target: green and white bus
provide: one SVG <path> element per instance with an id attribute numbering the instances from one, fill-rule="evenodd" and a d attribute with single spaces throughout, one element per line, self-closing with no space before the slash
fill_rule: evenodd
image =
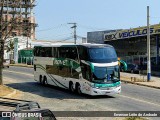
<path id="1" fill-rule="evenodd" d="M 111 46 L 106 44 L 92 44 L 89 43 L 85 44 L 68 44 L 70 45 L 64 44 L 55 44 L 36 46 L 34 48 L 34 79 L 42 84 L 46 85 L 47 84 L 52 85 L 71 90 L 72 92 L 76 92 L 80 94 L 82 93 L 92 95 L 106 95 L 119 93 L 121 92 L 120 71 L 119 69 L 117 57 L 114 47 Z"/>

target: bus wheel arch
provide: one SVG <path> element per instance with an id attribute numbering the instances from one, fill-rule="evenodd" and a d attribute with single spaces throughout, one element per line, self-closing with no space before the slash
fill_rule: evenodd
<path id="1" fill-rule="evenodd" d="M 82 94 L 81 87 L 80 83 L 77 82 L 76 85 L 76 91 L 78 94 Z"/>
<path id="2" fill-rule="evenodd" d="M 69 90 L 73 92 L 74 92 L 74 85 L 72 81 L 70 81 L 69 84 Z"/>

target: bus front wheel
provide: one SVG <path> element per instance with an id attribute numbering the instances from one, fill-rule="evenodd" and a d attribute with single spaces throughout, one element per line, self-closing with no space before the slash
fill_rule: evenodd
<path id="1" fill-rule="evenodd" d="M 69 86 L 70 91 L 74 92 L 74 87 L 72 81 L 71 83 L 70 81 Z"/>
<path id="2" fill-rule="evenodd" d="M 80 84 L 77 84 L 76 86 L 76 90 L 78 94 L 82 94 L 81 89 L 81 88 Z"/>

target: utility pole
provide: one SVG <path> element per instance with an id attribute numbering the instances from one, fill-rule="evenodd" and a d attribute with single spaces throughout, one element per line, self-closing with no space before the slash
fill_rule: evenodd
<path id="1" fill-rule="evenodd" d="M 149 82 L 151 79 L 151 68 L 150 55 L 150 31 L 149 18 L 150 17 L 149 14 L 149 6 L 147 6 L 147 81 Z"/>
<path id="2" fill-rule="evenodd" d="M 77 38 L 76 32 L 77 24 L 78 23 L 69 23 L 67 24 L 72 24 L 74 25 L 70 28 L 74 29 L 74 44 L 76 44 Z"/>

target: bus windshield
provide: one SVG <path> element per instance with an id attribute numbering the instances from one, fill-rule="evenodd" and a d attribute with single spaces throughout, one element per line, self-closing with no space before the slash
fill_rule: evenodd
<path id="1" fill-rule="evenodd" d="M 117 55 L 114 48 L 112 47 L 104 47 L 102 48 L 89 48 L 88 52 L 89 50 L 89 53 L 90 61 L 96 63 L 103 63 L 116 62 L 117 60 Z"/>
<path id="2" fill-rule="evenodd" d="M 96 67 L 95 65 L 94 69 L 93 78 L 93 82 L 110 82 L 108 83 L 112 82 L 116 82 L 119 81 L 119 75 L 120 77 L 119 72 L 119 67 L 117 66 L 103 67 Z"/>

